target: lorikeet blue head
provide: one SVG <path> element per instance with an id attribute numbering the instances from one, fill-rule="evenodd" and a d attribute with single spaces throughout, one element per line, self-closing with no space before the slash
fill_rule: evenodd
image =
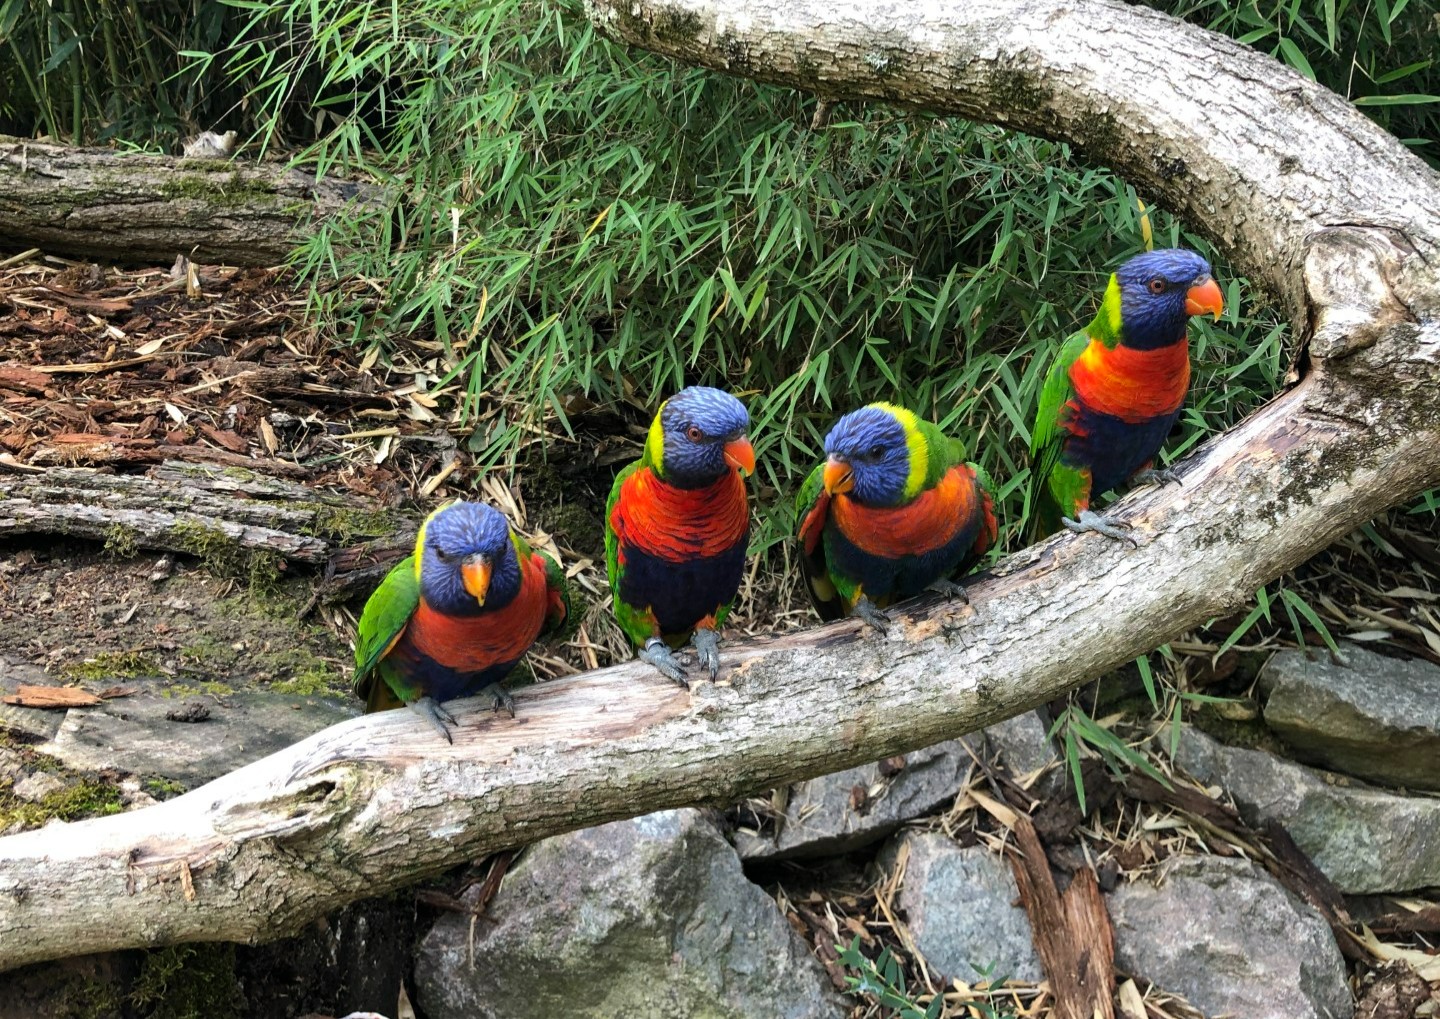
<path id="1" fill-rule="evenodd" d="M 824 445 L 828 458 L 823 475 L 824 488 L 832 495 L 847 493 L 862 504 L 874 506 L 899 505 L 914 495 L 927 471 L 928 450 L 911 411 L 885 403 L 875 403 L 852 412 L 841 418 L 827 435 Z"/>
<path id="2" fill-rule="evenodd" d="M 682 390 L 663 404 L 651 427 L 646 449 L 650 466 L 666 481 L 681 488 L 697 488 L 713 483 L 727 471 L 737 469 L 746 474 L 753 473 L 755 465 L 754 451 L 748 439 L 749 418 L 745 406 L 731 394 L 714 388 L 693 386 Z"/>
<path id="3" fill-rule="evenodd" d="M 497 607 L 507 605 L 519 591 L 522 577 L 508 520 L 498 510 L 481 503 L 458 501 L 439 508 L 423 524 L 417 538 L 415 560 L 422 598 L 436 611 L 449 616 L 474 616 L 485 606 Z"/>
<path id="4" fill-rule="evenodd" d="M 1116 270 L 1104 300 L 1109 311 L 1118 303 L 1120 340 L 1129 348 L 1153 349 L 1175 343 L 1184 333 L 1186 320 L 1190 315 L 1212 313 L 1217 320 L 1224 309 L 1221 291 L 1213 279 L 1210 264 L 1200 255 L 1190 250 L 1177 248 L 1149 251 L 1129 259 Z"/>

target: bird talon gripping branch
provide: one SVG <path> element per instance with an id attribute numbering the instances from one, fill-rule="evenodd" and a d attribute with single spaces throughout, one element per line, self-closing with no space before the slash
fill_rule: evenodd
<path id="1" fill-rule="evenodd" d="M 1126 541 L 1134 547 L 1138 547 L 1138 542 L 1128 525 L 1115 521 L 1108 516 L 1099 514 L 1087 509 L 1080 512 L 1077 520 L 1066 517 L 1061 520 L 1062 526 L 1075 533 L 1097 533 L 1113 540 Z"/>
<path id="2" fill-rule="evenodd" d="M 1171 468 L 1144 468 L 1132 477 L 1132 485 L 1154 485 L 1158 486 L 1170 483 L 1183 487 L 1183 482 L 1179 475 Z"/>
<path id="3" fill-rule="evenodd" d="M 477 695 L 482 697 L 489 695 L 491 699 L 491 707 L 492 713 L 499 713 L 502 709 L 506 711 L 511 719 L 515 717 L 515 703 L 513 697 L 498 681 L 479 691 Z"/>
<path id="4" fill-rule="evenodd" d="M 883 635 L 888 633 L 892 620 L 890 616 L 881 610 L 867 597 L 861 596 L 856 602 L 852 609 L 852 614 Z"/>
<path id="5" fill-rule="evenodd" d="M 427 696 L 410 702 L 411 709 L 429 722 L 448 742 L 453 744 L 453 737 L 449 727 L 453 726 L 458 727 L 458 723 L 453 716 L 433 699 Z"/>
<path id="6" fill-rule="evenodd" d="M 698 662 L 709 674 L 712 681 L 716 679 L 718 675 L 720 660 L 718 648 L 718 636 L 713 629 L 707 627 L 697 628 L 692 638 L 692 642 L 696 650 Z"/>
<path id="7" fill-rule="evenodd" d="M 964 586 L 948 578 L 943 577 L 929 584 L 926 589 L 944 597 L 958 601 L 963 605 L 969 605 L 969 597 Z"/>
<path id="8" fill-rule="evenodd" d="M 638 658 L 651 664 L 669 679 L 688 690 L 690 686 L 683 668 L 671 650 L 659 638 L 651 638 L 637 653 Z"/>

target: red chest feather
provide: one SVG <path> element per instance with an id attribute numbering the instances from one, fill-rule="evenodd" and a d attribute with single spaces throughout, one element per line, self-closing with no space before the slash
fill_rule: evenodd
<path id="1" fill-rule="evenodd" d="M 889 559 L 918 555 L 944 546 L 954 540 L 961 530 L 971 525 L 981 507 L 977 503 L 977 489 L 973 472 L 966 466 L 960 465 L 953 468 L 934 486 L 903 507 L 864 507 L 844 495 L 830 499 L 830 515 L 835 525 L 853 545 L 867 553 Z"/>
<path id="2" fill-rule="evenodd" d="M 496 664 L 517 661 L 534 642 L 546 617 L 549 601 L 544 569 L 537 557 L 522 565 L 522 583 L 519 593 L 506 606 L 471 617 L 448 617 L 435 612 L 422 599 L 405 632 L 405 638 L 419 651 L 436 662 L 458 672 L 480 672 Z"/>
<path id="3" fill-rule="evenodd" d="M 713 484 L 700 489 L 683 489 L 667 484 L 647 468 L 641 468 L 626 479 L 612 510 L 610 523 L 618 538 L 620 560 L 624 561 L 626 548 L 633 548 L 669 561 L 684 561 L 723 554 L 747 539 L 749 518 L 744 481 L 739 472 L 729 471 Z"/>
<path id="4" fill-rule="evenodd" d="M 1190 373 L 1187 339 L 1183 337 L 1172 345 L 1152 350 L 1134 350 L 1121 345 L 1111 349 L 1093 339 L 1070 369 L 1070 377 L 1080 402 L 1089 410 L 1112 416 L 1133 424 L 1174 413 L 1183 402 L 1188 388 Z"/>

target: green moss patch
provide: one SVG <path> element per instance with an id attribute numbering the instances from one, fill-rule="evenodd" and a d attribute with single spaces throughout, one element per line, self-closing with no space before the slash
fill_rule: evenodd
<path id="1" fill-rule="evenodd" d="M 18 822 L 24 828 L 40 827 L 52 820 L 70 821 L 119 813 L 123 807 L 118 789 L 96 778 L 87 778 L 76 784 L 49 794 L 35 802 L 27 802 L 16 797 L 8 786 L 0 789 L 0 831 Z"/>
<path id="2" fill-rule="evenodd" d="M 156 659 L 148 653 L 133 651 L 103 652 L 83 660 L 65 665 L 60 672 L 68 680 L 102 680 L 160 675 L 160 670 Z"/>

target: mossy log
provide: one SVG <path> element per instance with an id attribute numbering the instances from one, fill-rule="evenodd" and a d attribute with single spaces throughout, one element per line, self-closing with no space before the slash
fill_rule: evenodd
<path id="1" fill-rule="evenodd" d="M 111 549 L 125 554 L 141 548 L 192 554 L 220 566 L 236 566 L 258 557 L 329 568 L 331 589 L 344 595 L 356 589 L 344 576 L 364 565 L 364 556 L 351 545 L 377 538 L 381 551 L 413 541 L 416 525 L 412 519 L 373 506 L 242 468 L 167 461 L 140 475 L 125 475 L 84 468 L 52 468 L 42 472 L 0 476 L 0 535 L 60 534 L 102 541 Z M 329 560 L 345 549 L 338 574 Z"/>
<path id="2" fill-rule="evenodd" d="M 0 247 L 16 249 L 34 246 L 55 254 L 99 258 L 120 262 L 172 262 L 179 253 L 203 262 L 237 265 L 273 265 L 285 263 L 304 231 L 350 204 L 379 202 L 381 190 L 371 185 L 328 179 L 319 181 L 280 162 L 190 158 L 122 152 L 101 148 L 75 148 L 0 135 Z"/>
<path id="3" fill-rule="evenodd" d="M 914 605 L 882 636 L 852 620 L 724 648 L 720 680 L 684 690 L 635 663 L 519 690 L 514 720 L 475 700 L 451 705 L 460 723 L 452 746 L 410 711 L 385 712 L 343 723 L 191 793 L 141 811 L 0 838 L 0 969 L 80 952 L 205 940 L 261 941 L 285 935 L 344 903 L 406 885 L 466 860 L 571 829 L 684 804 L 722 804 L 787 783 L 936 743 L 1033 707 L 1242 604 L 1254 591 L 1382 511 L 1440 483 L 1440 178 L 1345 101 L 1245 46 L 1149 9 L 1106 0 L 1037 5 L 1016 0 L 915 0 L 589 0 L 602 31 L 678 58 L 840 97 L 865 96 L 995 121 L 1079 143 L 1204 226 L 1275 292 L 1303 344 L 1297 385 L 1178 465 L 1184 483 L 1136 492 L 1113 506 L 1138 544 L 1064 533 L 1018 553 L 969 586 L 970 601 Z"/>

